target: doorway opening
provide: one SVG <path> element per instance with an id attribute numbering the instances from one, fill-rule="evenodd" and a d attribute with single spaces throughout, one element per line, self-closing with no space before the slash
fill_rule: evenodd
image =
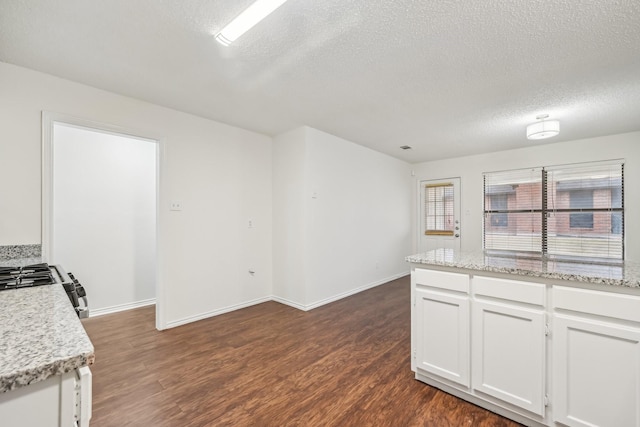
<path id="1" fill-rule="evenodd" d="M 59 265 L 73 273 L 86 289 L 92 316 L 156 304 L 156 326 L 161 329 L 158 270 L 158 215 L 159 141 L 130 133 L 75 119 L 45 114 L 43 120 L 43 154 L 43 257 L 46 262 Z"/>

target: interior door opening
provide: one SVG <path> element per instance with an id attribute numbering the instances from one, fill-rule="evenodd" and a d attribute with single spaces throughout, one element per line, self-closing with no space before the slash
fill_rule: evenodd
<path id="1" fill-rule="evenodd" d="M 157 303 L 157 259 L 158 141 L 131 135 L 49 118 L 49 141 L 43 140 L 46 145 L 43 178 L 43 255 L 47 263 L 61 265 L 67 270 L 73 272 L 87 290 L 92 316 L 153 304 Z M 160 309 L 156 305 L 156 318 Z"/>

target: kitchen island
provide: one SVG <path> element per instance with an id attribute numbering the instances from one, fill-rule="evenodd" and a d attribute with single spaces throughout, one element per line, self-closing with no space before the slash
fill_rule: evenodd
<path id="1" fill-rule="evenodd" d="M 610 265 L 558 261 L 539 258 L 491 255 L 481 252 L 467 253 L 439 249 L 405 258 L 412 264 L 412 368 L 417 379 L 526 425 L 553 426 L 559 425 L 578 426 L 640 426 L 640 269 L 637 263 Z"/>
<path id="2" fill-rule="evenodd" d="M 34 287 L 0 291 L 0 379 L 0 418 L 5 425 L 73 426 L 77 415 L 77 406 L 80 401 L 79 393 L 85 393 L 82 404 L 87 425 L 90 414 L 91 377 L 87 367 L 94 362 L 94 348 L 72 306 L 62 285 L 53 284 Z M 7 259 L 0 261 L 0 265 L 10 266 L 27 265 L 39 260 L 37 256 L 21 259 Z"/>

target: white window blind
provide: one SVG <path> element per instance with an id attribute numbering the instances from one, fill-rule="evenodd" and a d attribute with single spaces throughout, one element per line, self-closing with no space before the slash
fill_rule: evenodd
<path id="1" fill-rule="evenodd" d="M 542 168 L 488 173 L 484 173 L 484 248 L 494 250 L 540 252 L 542 236 Z"/>
<path id="2" fill-rule="evenodd" d="M 454 231 L 454 187 L 452 183 L 426 185 L 424 189 L 425 193 L 425 235 L 453 235 Z"/>
<path id="3" fill-rule="evenodd" d="M 547 254 L 566 257 L 584 257 L 614 259 L 622 260 L 624 251 L 623 207 L 623 163 L 597 163 L 551 167 L 546 168 L 547 180 Z"/>
<path id="4" fill-rule="evenodd" d="M 484 175 L 484 248 L 490 250 L 528 252 L 541 254 L 564 259 L 581 258 L 616 260 L 624 260 L 624 166 L 622 161 L 613 161 L 486 173 Z"/>

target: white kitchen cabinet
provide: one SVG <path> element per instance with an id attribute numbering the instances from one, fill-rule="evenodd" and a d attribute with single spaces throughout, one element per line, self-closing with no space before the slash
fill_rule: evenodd
<path id="1" fill-rule="evenodd" d="M 554 386 L 553 391 L 554 421 L 570 426 L 640 426 L 640 310 L 640 298 L 630 295 L 616 294 L 556 286 L 553 291 L 554 310 L 553 327 L 554 346 L 553 351 L 553 370 Z"/>
<path id="2" fill-rule="evenodd" d="M 416 367 L 420 369 L 469 388 L 469 300 L 468 296 L 453 295 L 435 291 L 420 290 L 416 291 L 417 336 Z"/>
<path id="3" fill-rule="evenodd" d="M 472 286 L 474 296 L 472 314 L 472 388 L 476 391 L 499 399 L 543 417 L 545 413 L 545 362 L 546 356 L 545 315 L 544 306 L 545 285 L 484 277 L 473 277 Z"/>
<path id="4" fill-rule="evenodd" d="M 412 367 L 418 380 L 525 425 L 541 427 L 640 427 L 640 281 L 633 270 L 621 280 L 606 275 L 599 277 L 554 272 L 558 265 L 548 261 L 540 268 L 524 259 L 516 274 L 507 273 L 500 262 L 495 271 L 485 255 L 478 257 L 474 254 L 454 254 L 450 261 L 444 260 L 434 252 L 409 257 L 412 265 Z M 617 269 L 604 271 L 617 276 Z"/>
<path id="5" fill-rule="evenodd" d="M 414 279 L 416 287 L 414 296 L 415 336 L 414 350 L 415 366 L 419 370 L 436 375 L 441 378 L 468 388 L 470 384 L 470 377 L 469 373 L 470 361 L 469 299 L 468 292 L 469 280 L 468 275 L 417 269 L 414 273 Z"/>

